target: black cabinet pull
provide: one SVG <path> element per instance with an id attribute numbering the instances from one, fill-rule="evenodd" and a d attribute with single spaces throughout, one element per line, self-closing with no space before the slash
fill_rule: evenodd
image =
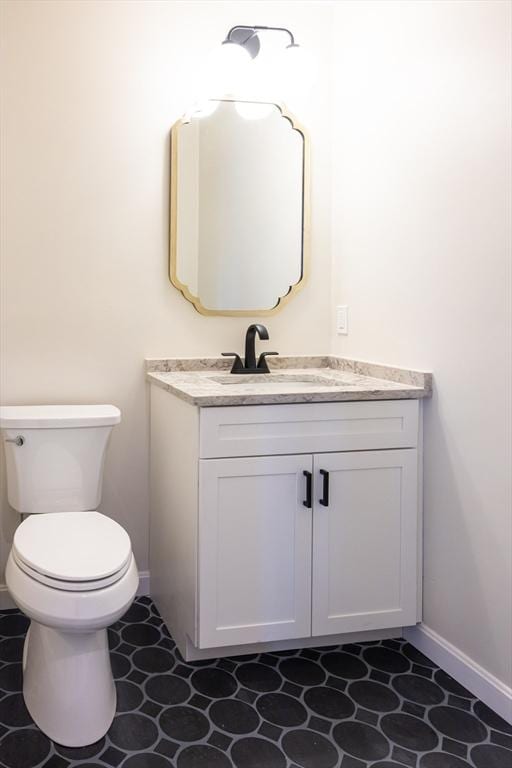
<path id="1" fill-rule="evenodd" d="M 303 474 L 306 478 L 306 498 L 303 502 L 303 505 L 308 508 L 312 508 L 312 473 L 304 469 Z"/>
<path id="2" fill-rule="evenodd" d="M 324 506 L 329 506 L 329 472 L 320 468 L 320 474 L 323 478 L 323 493 L 322 497 L 319 501 L 320 504 Z"/>

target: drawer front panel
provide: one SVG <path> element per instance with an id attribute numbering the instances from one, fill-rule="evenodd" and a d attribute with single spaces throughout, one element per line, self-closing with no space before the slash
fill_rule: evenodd
<path id="1" fill-rule="evenodd" d="M 416 448 L 418 439 L 418 400 L 397 400 L 387 401 L 270 405 L 202 408 L 200 415 L 200 458 L 214 458 L 267 455 L 401 448 Z"/>

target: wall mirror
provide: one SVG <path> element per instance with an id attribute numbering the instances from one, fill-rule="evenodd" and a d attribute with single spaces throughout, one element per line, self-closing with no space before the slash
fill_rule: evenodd
<path id="1" fill-rule="evenodd" d="M 171 129 L 170 260 L 170 280 L 202 314 L 237 315 L 270 314 L 280 308 L 300 287 L 307 271 L 309 226 L 309 166 L 307 137 L 304 130 L 284 108 L 276 104 L 223 99 L 207 102 L 210 114 L 181 118 Z"/>

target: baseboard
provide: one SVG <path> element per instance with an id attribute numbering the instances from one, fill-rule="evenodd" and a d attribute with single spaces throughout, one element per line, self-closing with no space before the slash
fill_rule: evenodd
<path id="1" fill-rule="evenodd" d="M 422 623 L 414 627 L 404 628 L 403 635 L 408 642 L 437 664 L 457 681 L 471 692 L 508 722 L 512 724 L 512 689 L 503 683 L 450 643 L 427 626 Z"/>
<path id="2" fill-rule="evenodd" d="M 10 595 L 5 584 L 0 584 L 0 610 L 7 610 L 12 609 L 16 607 L 10 596 Z"/>
<path id="3" fill-rule="evenodd" d="M 11 597 L 5 584 L 0 584 L 0 610 L 6 610 L 13 609 L 16 607 Z M 149 571 L 141 571 L 139 574 L 139 586 L 137 592 L 138 596 L 150 595 L 150 575 Z"/>
<path id="4" fill-rule="evenodd" d="M 146 596 L 150 595 L 150 571 L 139 571 L 139 587 L 137 591 L 137 596 Z"/>

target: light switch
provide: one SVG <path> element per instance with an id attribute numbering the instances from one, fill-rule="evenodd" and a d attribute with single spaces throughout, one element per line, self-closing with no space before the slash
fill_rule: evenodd
<path id="1" fill-rule="evenodd" d="M 348 305 L 338 305 L 336 309 L 336 331 L 338 335 L 348 335 Z"/>

